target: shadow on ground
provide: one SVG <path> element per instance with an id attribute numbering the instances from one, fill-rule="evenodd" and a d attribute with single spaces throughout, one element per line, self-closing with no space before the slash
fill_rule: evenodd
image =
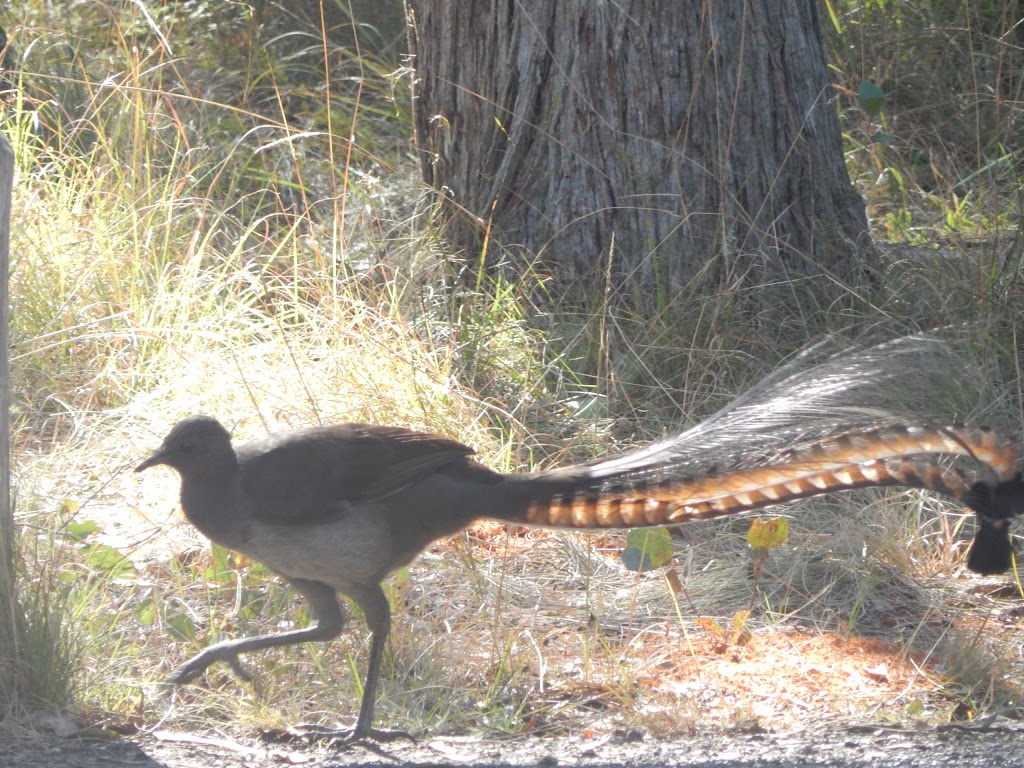
<path id="1" fill-rule="evenodd" d="M 285 765 L 336 768 L 359 766 L 403 765 L 416 767 L 459 766 L 490 768 L 529 766 L 644 767 L 685 765 L 695 768 L 795 768 L 799 766 L 844 766 L 880 768 L 911 768 L 948 764 L 964 768 L 1024 765 L 1024 728 L 1016 722 L 992 721 L 986 725 L 923 727 L 917 730 L 873 727 L 801 731 L 793 733 L 723 733 L 663 742 L 634 734 L 590 738 L 521 736 L 513 738 L 440 737 L 412 745 L 389 745 L 385 748 L 352 747 L 341 751 L 298 745 L 274 745 L 159 731 L 129 740 L 108 740 L 68 738 L 48 741 L 32 740 L 0 743 L 0 765 L 24 768 L 273 768 Z"/>

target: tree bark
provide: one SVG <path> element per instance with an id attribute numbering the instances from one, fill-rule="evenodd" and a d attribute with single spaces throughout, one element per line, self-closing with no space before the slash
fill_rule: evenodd
<path id="1" fill-rule="evenodd" d="M 872 255 L 863 203 L 850 182 L 843 160 L 839 123 L 828 80 L 817 0 L 739 0 L 601 3 L 590 0 L 494 0 L 489 3 L 407 0 L 415 76 L 415 125 L 425 180 L 444 194 L 448 240 L 465 251 L 468 261 L 493 269 L 500 258 L 518 277 L 531 269 L 552 279 L 558 293 L 613 289 L 632 304 L 657 310 L 681 296 L 708 289 L 764 293 L 766 285 L 813 277 L 836 292 L 857 281 Z"/>

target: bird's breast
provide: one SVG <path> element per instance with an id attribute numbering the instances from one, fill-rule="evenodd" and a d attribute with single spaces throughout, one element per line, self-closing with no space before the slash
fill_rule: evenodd
<path id="1" fill-rule="evenodd" d="M 243 497 L 236 483 L 204 483 L 200 481 L 183 481 L 180 498 L 182 509 L 187 519 L 202 533 L 208 538 L 217 543 L 230 548 L 243 551 L 251 533 L 251 518 Z"/>

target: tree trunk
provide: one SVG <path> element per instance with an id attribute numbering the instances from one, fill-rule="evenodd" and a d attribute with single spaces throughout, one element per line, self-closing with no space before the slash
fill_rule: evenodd
<path id="1" fill-rule="evenodd" d="M 840 130 L 827 76 L 817 0 L 741 0 L 599 3 L 592 0 L 495 0 L 489 3 L 407 0 L 416 78 L 415 124 L 425 180 L 444 193 L 448 241 L 464 250 L 470 262 L 493 268 L 500 254 L 516 276 L 531 268 L 553 279 L 558 293 L 613 289 L 634 306 L 656 311 L 679 297 L 710 290 L 750 291 L 766 300 L 768 285 L 815 277 L 834 294 L 858 280 L 872 252 L 862 200 L 851 185 L 843 160 Z M 484 241 L 503 246 L 481 251 Z"/>

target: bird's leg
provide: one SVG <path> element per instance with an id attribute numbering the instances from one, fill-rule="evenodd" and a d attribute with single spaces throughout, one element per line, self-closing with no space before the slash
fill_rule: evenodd
<path id="1" fill-rule="evenodd" d="M 367 674 L 364 684 L 359 715 L 355 726 L 350 732 L 336 735 L 330 740 L 332 745 L 342 745 L 363 740 L 371 740 L 381 742 L 388 742 L 400 739 L 407 739 L 415 743 L 415 739 L 409 733 L 398 730 L 381 730 L 372 728 L 380 667 L 387 637 L 386 629 L 384 633 L 376 632 L 372 634 L 370 655 Z"/>
<path id="2" fill-rule="evenodd" d="M 376 729 L 372 727 L 380 668 L 391 624 L 389 604 L 379 584 L 346 588 L 345 593 L 358 604 L 362 611 L 372 635 L 370 654 L 367 673 L 364 684 L 360 710 L 355 726 L 349 731 L 325 731 L 319 728 L 309 732 L 312 737 L 326 740 L 334 747 L 362 741 L 390 742 L 400 739 L 407 739 L 415 743 L 415 739 L 405 731 Z"/>
<path id="3" fill-rule="evenodd" d="M 198 678 L 209 666 L 218 661 L 227 662 L 240 677 L 248 681 L 252 676 L 244 670 L 238 658 L 239 654 L 298 643 L 329 640 L 339 635 L 344 627 L 345 616 L 338 601 L 336 591 L 327 585 L 312 581 L 294 579 L 289 582 L 307 601 L 315 621 L 313 625 L 304 629 L 230 640 L 217 643 L 205 649 L 176 670 L 167 678 L 167 682 L 174 684 L 186 684 Z"/>

